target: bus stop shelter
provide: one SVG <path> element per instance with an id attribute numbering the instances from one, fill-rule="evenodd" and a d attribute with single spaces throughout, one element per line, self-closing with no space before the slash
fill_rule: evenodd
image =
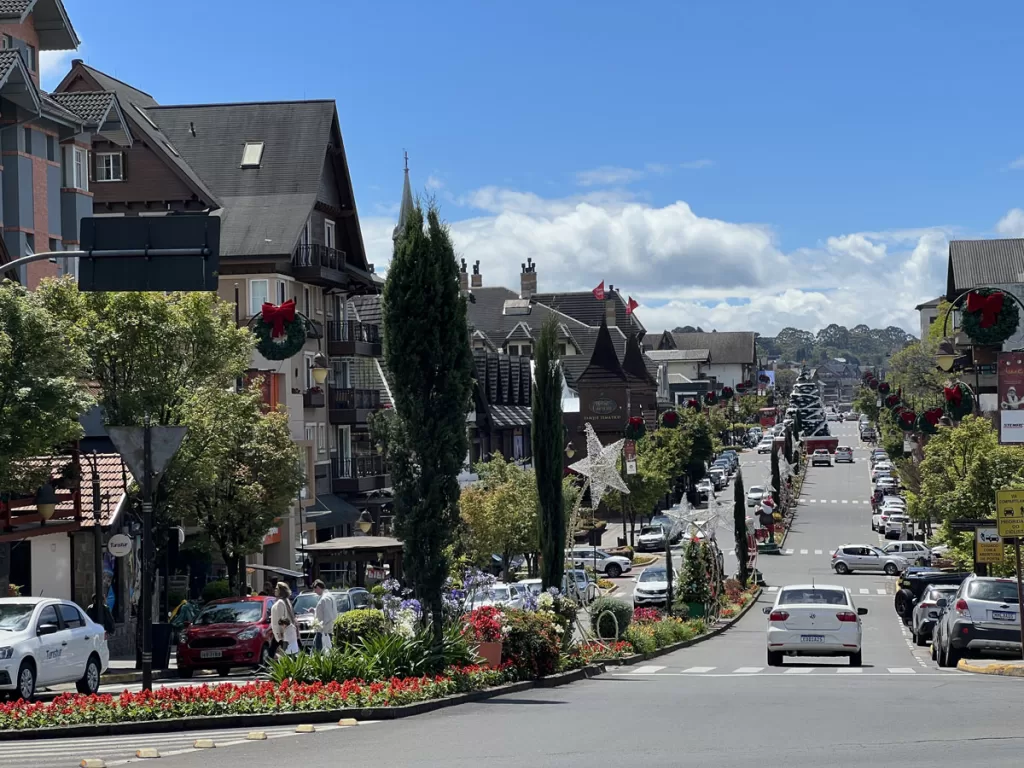
<path id="1" fill-rule="evenodd" d="M 307 545 L 303 549 L 312 562 L 313 579 L 319 578 L 321 566 L 326 563 L 351 564 L 355 572 L 355 586 L 365 586 L 367 565 L 376 564 L 390 564 L 390 574 L 392 578 L 400 579 L 402 574 L 402 558 L 403 542 L 392 537 L 376 536 L 354 536 L 338 538 Z"/>

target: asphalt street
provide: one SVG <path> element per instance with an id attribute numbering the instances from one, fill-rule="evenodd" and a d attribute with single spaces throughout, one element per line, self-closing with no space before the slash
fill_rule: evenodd
<path id="1" fill-rule="evenodd" d="M 834 432 L 857 449 L 855 464 L 809 469 L 795 524 L 781 555 L 760 558 L 768 586 L 756 606 L 731 630 L 707 642 L 628 668 L 611 668 L 604 676 L 556 689 L 536 690 L 402 720 L 286 738 L 287 732 L 265 742 L 243 742 L 215 752 L 219 768 L 301 764 L 306 768 L 337 766 L 571 766 L 642 764 L 646 766 L 746 766 L 766 759 L 789 768 L 832 766 L 903 766 L 920 761 L 1018 766 L 1024 738 L 1010 711 L 1017 708 L 1024 681 L 937 669 L 923 649 L 913 648 L 892 607 L 893 580 L 881 574 L 834 575 L 828 553 L 841 544 L 878 544 L 878 536 L 871 531 L 866 447 L 858 444 L 855 423 L 834 425 Z M 864 667 L 850 668 L 846 659 L 787 659 L 782 668 L 767 667 L 763 607 L 771 605 L 780 585 L 811 581 L 849 586 L 858 605 L 870 611 L 863 619 Z M 71 767 L 84 757 L 124 755 L 127 746 L 149 746 L 162 736 L 91 740 L 83 744 L 35 745 L 50 752 L 35 754 L 29 746 L 0 744 L 0 765 Z M 161 758 L 163 768 L 192 768 L 209 761 L 210 755 L 190 752 Z M 745 485 L 765 476 L 762 456 L 743 454 Z M 718 533 L 725 550 L 731 549 L 731 514 Z M 179 734 L 167 744 L 181 750 L 195 734 Z M 217 737 L 223 742 L 238 741 L 238 732 Z"/>

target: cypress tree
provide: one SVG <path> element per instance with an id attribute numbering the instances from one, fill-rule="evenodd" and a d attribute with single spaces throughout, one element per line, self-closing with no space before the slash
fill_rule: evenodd
<path id="1" fill-rule="evenodd" d="M 772 451 L 771 456 L 772 496 L 775 506 L 775 510 L 781 512 L 780 502 L 781 500 L 781 479 L 778 450 L 776 445 Z"/>
<path id="2" fill-rule="evenodd" d="M 538 492 L 542 587 L 546 590 L 552 586 L 561 589 L 564 567 L 564 555 L 566 543 L 566 520 L 562 485 L 563 473 L 563 448 L 564 430 L 562 416 L 562 375 L 558 360 L 558 323 L 553 314 L 543 323 L 535 352 L 535 380 L 532 395 L 532 458 Z"/>
<path id="3" fill-rule="evenodd" d="M 459 484 L 457 479 L 468 452 L 466 416 L 470 402 L 472 357 L 466 319 L 466 300 L 460 291 L 458 267 L 448 229 L 441 221 L 435 204 L 428 206 L 425 229 L 423 211 L 418 204 L 411 209 L 396 243 L 383 294 L 384 355 L 393 380 L 392 395 L 399 424 L 389 448 L 395 503 L 396 532 L 404 542 L 404 569 L 416 592 L 433 617 L 436 645 L 443 640 L 442 588 L 450 567 L 445 552 L 453 541 L 458 519 Z"/>
<path id="4" fill-rule="evenodd" d="M 735 549 L 736 556 L 739 562 L 739 580 L 745 587 L 749 578 L 748 565 L 748 547 L 746 521 L 746 503 L 744 487 L 742 477 L 742 472 L 738 472 L 734 484 L 734 527 Z"/>

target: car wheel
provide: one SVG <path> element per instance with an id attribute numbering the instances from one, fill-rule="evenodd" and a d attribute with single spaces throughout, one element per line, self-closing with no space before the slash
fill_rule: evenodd
<path id="1" fill-rule="evenodd" d="M 962 657 L 962 653 L 956 649 L 952 647 L 951 643 L 948 643 L 945 650 L 946 667 L 956 667 Z"/>
<path id="2" fill-rule="evenodd" d="M 100 683 L 100 664 L 97 657 L 93 655 L 88 660 L 85 671 L 82 678 L 76 682 L 76 687 L 79 693 L 85 695 L 92 695 L 97 693 Z"/>
<path id="3" fill-rule="evenodd" d="M 178 666 L 177 671 L 178 677 L 184 679 L 191 679 L 194 674 L 194 669 L 190 667 L 186 667 Z"/>
<path id="4" fill-rule="evenodd" d="M 859 651 L 850 655 L 850 667 L 858 667 L 862 666 L 862 653 L 863 652 Z"/>
<path id="5" fill-rule="evenodd" d="M 936 643 L 933 637 L 930 649 L 930 655 L 932 660 L 935 661 L 937 660 Z"/>
<path id="6" fill-rule="evenodd" d="M 782 652 L 772 651 L 767 651 L 767 662 L 768 666 L 775 666 L 773 667 L 783 666 L 783 656 Z"/>
<path id="7" fill-rule="evenodd" d="M 612 563 L 607 566 L 606 571 L 606 575 L 610 578 L 619 578 L 622 574 L 622 569 L 618 564 Z"/>
<path id="8" fill-rule="evenodd" d="M 850 570 L 847 564 L 841 561 L 835 564 L 834 569 L 837 574 L 844 575 L 850 573 Z"/>
<path id="9" fill-rule="evenodd" d="M 934 644 L 938 646 L 935 648 L 936 660 L 939 667 L 945 668 L 949 666 L 947 653 L 941 644 Z"/>
<path id="10" fill-rule="evenodd" d="M 898 575 L 899 571 L 898 567 L 892 562 L 886 564 L 884 571 L 886 575 L 893 576 Z"/>
<path id="11" fill-rule="evenodd" d="M 266 643 L 261 648 L 259 656 L 259 669 L 267 669 L 271 660 L 269 647 Z"/>
<path id="12" fill-rule="evenodd" d="M 36 673 L 34 665 L 29 661 L 24 661 L 19 669 L 18 676 L 18 684 L 17 691 L 18 697 L 26 701 L 31 701 L 34 696 L 36 683 Z"/>
<path id="13" fill-rule="evenodd" d="M 927 639 L 922 633 L 918 632 L 913 635 L 915 643 L 918 647 L 923 647 L 927 645 Z"/>

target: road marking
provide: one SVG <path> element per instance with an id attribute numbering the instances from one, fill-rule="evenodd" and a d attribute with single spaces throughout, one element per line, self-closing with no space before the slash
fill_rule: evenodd
<path id="1" fill-rule="evenodd" d="M 645 665 L 634 668 L 629 671 L 629 674 L 651 674 L 659 672 L 661 670 L 666 668 L 665 666 L 653 665 Z"/>
<path id="2" fill-rule="evenodd" d="M 786 549 L 784 553 L 784 554 L 789 555 L 795 554 L 794 553 L 795 549 Z"/>
<path id="3" fill-rule="evenodd" d="M 793 668 L 786 670 L 785 674 L 809 674 L 813 672 L 815 668 Z"/>
<path id="4" fill-rule="evenodd" d="M 734 670 L 732 674 L 755 674 L 760 672 L 764 670 L 764 667 L 741 667 Z"/>
<path id="5" fill-rule="evenodd" d="M 885 589 L 876 589 L 876 594 L 879 595 L 885 595 L 887 594 Z"/>
<path id="6" fill-rule="evenodd" d="M 865 588 L 861 588 L 860 590 L 859 588 L 859 593 L 863 595 L 867 595 L 870 594 L 870 590 Z"/>
<path id="7" fill-rule="evenodd" d="M 814 552 L 815 555 L 821 555 L 823 554 L 823 550 L 819 549 L 816 549 Z"/>
<path id="8" fill-rule="evenodd" d="M 837 673 L 842 674 L 860 674 L 863 672 L 862 668 L 853 667 L 851 668 L 840 668 L 836 670 Z"/>
<path id="9" fill-rule="evenodd" d="M 845 499 L 840 502 L 845 504 L 848 503 L 849 503 L 847 499 L 846 501 Z"/>
<path id="10" fill-rule="evenodd" d="M 916 674 L 916 670 L 912 668 L 888 668 L 888 671 L 893 674 Z"/>
<path id="11" fill-rule="evenodd" d="M 767 591 L 770 592 L 777 592 L 779 588 L 778 586 L 769 586 Z"/>
<path id="12" fill-rule="evenodd" d="M 837 500 L 833 500 L 835 499 L 831 500 L 831 503 L 835 504 L 838 503 Z"/>
<path id="13" fill-rule="evenodd" d="M 707 667 L 701 666 L 697 666 L 682 670 L 684 674 L 687 673 L 700 674 L 704 673 L 709 672 L 717 668 L 713 666 Z"/>
<path id="14" fill-rule="evenodd" d="M 808 550 L 806 549 L 801 549 L 800 552 L 801 555 L 806 555 L 808 554 Z"/>

